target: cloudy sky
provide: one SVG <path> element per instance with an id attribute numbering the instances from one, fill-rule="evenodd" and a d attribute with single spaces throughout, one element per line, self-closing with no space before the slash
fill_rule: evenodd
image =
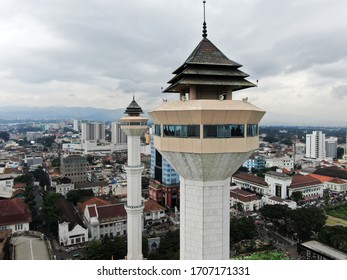
<path id="1" fill-rule="evenodd" d="M 133 91 L 140 105 L 147 110 L 153 109 L 163 99 L 176 99 L 176 94 L 161 94 L 161 87 L 166 87 L 174 70 L 184 62 L 202 38 L 203 5 L 201 0 L 176 0 L 172 1 L 156 0 L 0 0 L 0 106 L 67 106 L 92 107 L 109 109 L 126 107 L 131 100 Z M 206 15 L 208 38 L 229 58 L 243 65 L 242 70 L 250 75 L 249 80 L 253 82 L 259 80 L 258 87 L 234 93 L 236 99 L 249 98 L 250 102 L 267 111 L 266 121 L 278 123 L 347 125 L 347 0 L 207 0 Z"/>

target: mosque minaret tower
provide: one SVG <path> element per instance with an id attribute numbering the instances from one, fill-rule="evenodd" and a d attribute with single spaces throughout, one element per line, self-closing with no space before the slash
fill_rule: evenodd
<path id="1" fill-rule="evenodd" d="M 184 63 L 173 72 L 174 76 L 169 82 L 169 86 L 163 92 L 178 93 L 179 101 L 170 101 L 164 102 L 149 113 L 155 125 L 154 146 L 180 174 L 180 259 L 229 259 L 230 233 L 230 188 L 231 176 L 241 165 L 259 146 L 258 124 L 266 112 L 245 100 L 233 100 L 234 92 L 255 86 L 245 78 L 249 76 L 240 70 L 241 65 L 227 58 L 207 37 L 207 29 L 204 15 L 203 38 Z"/>
<path id="2" fill-rule="evenodd" d="M 142 250 L 142 217 L 144 205 L 141 193 L 141 178 L 144 167 L 141 162 L 140 137 L 144 134 L 147 129 L 147 118 L 140 115 L 144 113 L 133 97 L 133 100 L 124 113 L 128 114 L 120 119 L 121 125 L 121 129 L 127 134 L 128 148 L 128 161 L 125 168 L 127 175 L 127 202 L 125 206 L 127 214 L 127 245 L 128 249 L 127 258 L 129 260 L 139 260 L 143 259 Z"/>

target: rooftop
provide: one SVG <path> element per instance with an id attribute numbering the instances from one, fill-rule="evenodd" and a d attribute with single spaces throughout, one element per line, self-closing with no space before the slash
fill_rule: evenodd
<path id="1" fill-rule="evenodd" d="M 31 215 L 27 204 L 21 199 L 17 198 L 12 199 L 0 200 L 0 226 L 4 225 L 8 225 L 31 222 Z"/>
<path id="2" fill-rule="evenodd" d="M 299 188 L 307 186 L 318 185 L 316 184 L 321 184 L 321 182 L 320 180 L 309 175 L 298 175 L 300 174 L 293 176 L 292 182 L 289 188 Z"/>
<path id="3" fill-rule="evenodd" d="M 236 173 L 232 176 L 235 178 L 252 182 L 259 185 L 268 186 L 268 184 L 266 183 L 264 178 L 252 175 L 245 173 L 237 172 L 239 173 Z"/>

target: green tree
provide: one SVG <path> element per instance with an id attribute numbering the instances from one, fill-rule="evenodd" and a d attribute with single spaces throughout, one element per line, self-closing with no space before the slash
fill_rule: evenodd
<path id="1" fill-rule="evenodd" d="M 302 208 L 289 211 L 290 227 L 290 231 L 297 233 L 299 240 L 304 241 L 310 239 L 312 235 L 318 234 L 318 232 L 322 229 L 325 224 L 327 218 L 323 210 L 319 208 L 315 207 L 305 207 L 307 208 Z"/>
<path id="2" fill-rule="evenodd" d="M 285 219 L 287 217 L 290 210 L 288 206 L 286 205 L 282 205 L 276 204 L 274 205 L 266 205 L 260 209 L 260 212 L 263 217 L 272 221 L 272 222 L 276 222 L 281 219 Z"/>
<path id="3" fill-rule="evenodd" d="M 82 197 L 93 197 L 94 195 L 93 191 L 92 189 L 88 189 L 84 190 L 82 189 L 78 189 L 80 190 L 70 190 L 66 195 L 67 200 L 75 205 L 80 201 Z"/>
<path id="4" fill-rule="evenodd" d="M 347 228 L 342 226 L 324 226 L 318 235 L 318 240 L 323 243 L 336 248 L 347 253 Z"/>
<path id="5" fill-rule="evenodd" d="M 252 239 L 257 236 L 257 233 L 255 224 L 253 219 L 248 217 L 244 217 L 238 218 L 234 217 L 231 219 L 230 226 L 230 244 L 234 244 L 242 240 L 248 239 Z"/>
<path id="6" fill-rule="evenodd" d="M 24 183 L 28 186 L 32 184 L 34 178 L 32 174 L 28 173 L 26 174 L 24 174 L 19 176 L 15 178 L 14 179 L 14 183 Z"/>
<path id="7" fill-rule="evenodd" d="M 177 231 L 169 231 L 161 238 L 159 247 L 157 253 L 152 253 L 148 255 L 148 259 L 170 260 L 178 260 L 179 258 L 179 245 L 180 241 L 179 230 L 175 230 Z"/>
<path id="8" fill-rule="evenodd" d="M 298 203 L 299 201 L 303 200 L 303 195 L 301 191 L 296 191 L 292 193 L 291 198 L 293 200 Z"/>

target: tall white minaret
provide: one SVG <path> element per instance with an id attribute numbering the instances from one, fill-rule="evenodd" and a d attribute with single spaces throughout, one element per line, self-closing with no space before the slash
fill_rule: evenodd
<path id="1" fill-rule="evenodd" d="M 144 206 L 141 194 L 141 176 L 144 168 L 141 163 L 140 146 L 140 138 L 145 132 L 147 128 L 147 118 L 141 115 L 143 112 L 141 108 L 134 99 L 124 112 L 129 115 L 120 119 L 121 125 L 121 129 L 126 133 L 128 141 L 128 162 L 125 168 L 127 175 L 127 202 L 125 206 L 127 213 L 127 245 L 128 247 L 127 260 L 140 260 L 143 258 L 142 251 L 142 215 Z"/>

